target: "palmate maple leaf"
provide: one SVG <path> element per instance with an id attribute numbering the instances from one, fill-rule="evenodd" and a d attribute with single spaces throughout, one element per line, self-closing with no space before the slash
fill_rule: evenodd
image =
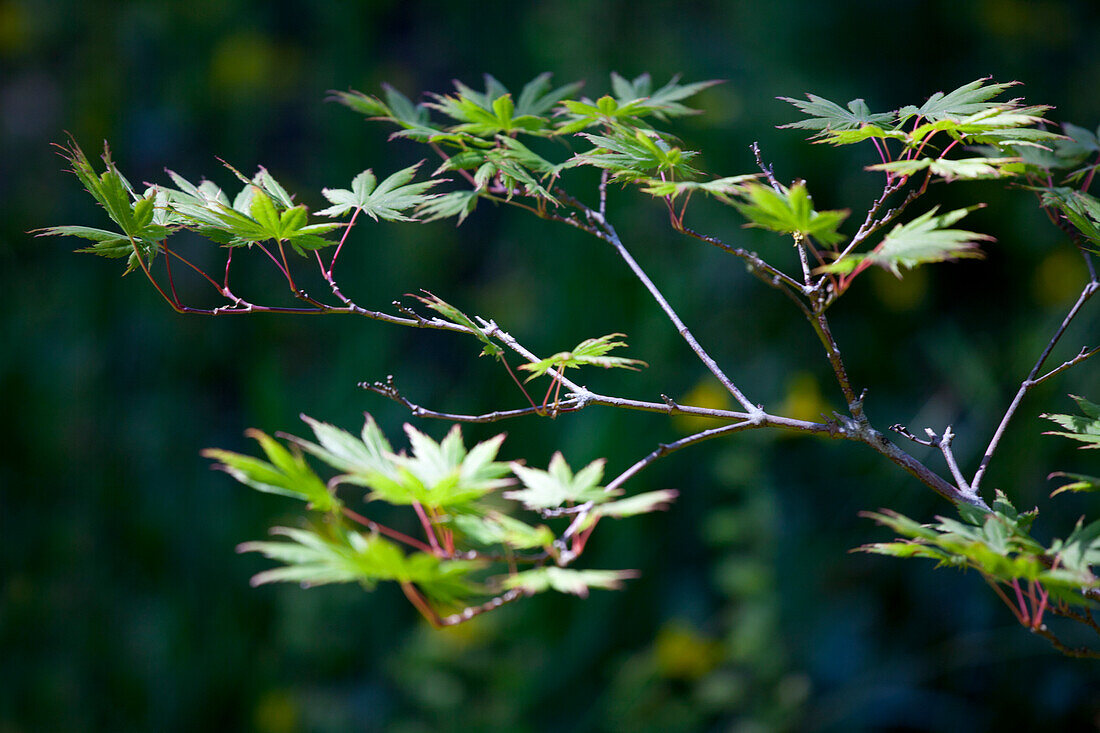
<path id="1" fill-rule="evenodd" d="M 424 193 L 442 180 L 431 180 L 410 184 L 422 162 L 396 172 L 389 176 L 379 184 L 371 169 L 364 170 L 352 180 L 351 189 L 337 189 L 323 188 L 322 193 L 332 206 L 318 211 L 316 215 L 332 217 L 342 216 L 353 210 L 360 210 L 376 221 L 381 220 L 407 222 L 416 220 L 405 213 L 439 196 Z"/>

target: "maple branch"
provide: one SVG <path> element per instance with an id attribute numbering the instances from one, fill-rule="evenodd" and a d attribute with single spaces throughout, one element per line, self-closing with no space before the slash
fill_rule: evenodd
<path id="1" fill-rule="evenodd" d="M 584 212 L 591 219 L 595 221 L 602 231 L 602 238 L 612 246 L 657 303 L 691 349 L 709 370 L 747 411 L 752 419 L 758 420 L 764 413 L 760 406 L 754 404 L 742 393 L 698 342 L 660 291 L 624 246 L 612 225 L 598 212 L 585 208 Z"/>
<path id="2" fill-rule="evenodd" d="M 968 494 L 974 494 L 973 490 L 963 476 L 951 449 L 951 444 L 955 436 L 950 425 L 945 428 L 942 436 L 938 436 L 929 427 L 925 430 L 934 446 L 940 449 L 951 473 L 959 489 Z"/>
<path id="3" fill-rule="evenodd" d="M 395 386 L 392 375 L 388 375 L 385 381 L 361 382 L 357 386 L 388 398 L 406 407 L 413 416 L 465 423 L 489 423 L 529 415 L 546 415 L 545 410 L 540 406 L 509 410 L 501 410 L 475 415 L 448 413 L 431 410 L 411 402 Z M 573 402 L 568 399 L 559 406 L 559 411 L 568 411 L 574 409 Z"/>
<path id="4" fill-rule="evenodd" d="M 761 427 L 749 419 L 736 423 L 701 431 L 670 443 L 660 443 L 658 447 L 617 476 L 605 486 L 607 491 L 613 491 L 655 461 L 671 453 L 692 445 L 721 436 Z"/>
<path id="5" fill-rule="evenodd" d="M 1040 370 L 1053 349 L 1086 302 L 1100 289 L 1100 284 L 1095 278 L 1088 282 L 1044 349 L 1030 372 L 1022 382 L 994 433 L 970 484 L 974 492 L 978 491 L 981 481 L 992 458 L 1012 418 L 1018 409 L 1025 395 L 1036 385 L 1053 375 L 1087 359 L 1097 351 L 1087 352 L 1082 351 L 1077 357 L 1065 363 L 1048 374 L 1038 378 Z"/>

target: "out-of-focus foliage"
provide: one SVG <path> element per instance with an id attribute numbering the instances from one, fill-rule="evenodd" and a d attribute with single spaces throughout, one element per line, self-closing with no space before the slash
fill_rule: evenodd
<path id="1" fill-rule="evenodd" d="M 615 522 L 589 548 L 594 564 L 642 570 L 621 593 L 543 600 L 439 634 L 415 623 L 396 594 L 365 596 L 352 588 L 247 587 L 263 558 L 229 554 L 239 538 L 287 520 L 286 507 L 212 478 L 196 452 L 211 444 L 246 451 L 241 426 L 283 429 L 303 410 L 349 426 L 370 409 L 391 436 L 408 417 L 399 406 L 351 391 L 355 382 L 387 375 L 395 363 L 419 363 L 403 380 L 435 403 L 477 412 L 515 387 L 447 341 L 346 322 L 179 319 L 139 285 L 103 276 L 103 264 L 23 234 L 53 221 L 87 221 L 97 213 L 61 175 L 49 142 L 111 139 L 134 184 L 165 178 L 159 167 L 172 160 L 189 180 L 217 169 L 214 152 L 250 171 L 261 161 L 294 192 L 346 184 L 367 165 L 393 172 L 418 162 L 334 106 L 317 104 L 325 89 L 442 89 L 454 75 L 471 85 L 491 69 L 513 90 L 546 68 L 562 81 L 652 72 L 655 79 L 726 79 L 699 97 L 707 115 L 683 118 L 678 128 L 714 169 L 752 169 L 748 145 L 758 139 L 782 182 L 810 170 L 816 204 L 829 211 L 859 198 L 858 169 L 877 161 L 849 147 L 833 158 L 770 126 L 790 122 L 791 108 L 771 98 L 814 90 L 834 100 L 864 95 L 870 110 L 883 110 L 988 74 L 1018 80 L 1065 118 L 1095 127 L 1100 66 L 1093 51 L 1099 8 L 1088 0 L 1010 0 L 877 6 L 858 3 L 585 3 L 427 6 L 389 3 L 283 5 L 248 1 L 137 3 L 9 0 L 0 3 L 1 264 L 0 384 L 9 416 L 0 471 L 0 576 L 0 727 L 16 730 L 619 730 L 822 730 L 1058 727 L 1076 731 L 1094 727 L 1096 672 L 1053 657 L 1047 645 L 994 625 L 1005 611 L 980 582 L 843 551 L 868 539 L 867 498 L 854 487 L 869 481 L 905 515 L 929 516 L 944 509 L 873 459 L 840 446 L 782 438 L 700 447 L 656 466 L 640 488 L 681 487 L 678 509 L 636 528 Z M 1023 192 L 983 194 L 990 206 L 971 215 L 974 230 L 1000 233 L 984 261 L 871 279 L 850 297 L 877 306 L 833 312 L 852 371 L 882 376 L 876 398 L 883 418 L 913 423 L 949 421 L 980 436 L 1031 365 L 1019 345 L 1046 339 L 1082 282 L 1078 264 L 1054 267 L 1064 242 Z M 630 284 L 575 304 L 562 297 L 619 266 L 591 242 L 530 220 L 508 221 L 484 204 L 457 231 L 442 223 L 417 232 L 382 225 L 343 261 L 373 303 L 422 287 L 445 294 L 460 280 L 479 311 L 508 312 L 512 331 L 545 334 L 546 353 L 592 334 L 626 330 L 639 354 L 662 353 L 670 369 L 636 374 L 639 396 L 675 381 L 678 399 L 695 390 L 702 377 Z M 658 235 L 664 218 L 611 190 L 648 267 L 689 274 L 665 285 L 704 342 L 718 344 L 754 387 L 777 399 L 837 406 L 840 396 L 802 388 L 827 381 L 804 356 L 817 345 L 788 323 L 785 304 L 714 252 Z M 1040 411 L 1060 409 L 1064 391 L 1096 396 L 1096 379 L 1082 372 L 1027 399 L 988 485 L 1039 487 L 1051 464 L 1096 474 L 1069 440 L 1035 438 Z M 575 420 L 514 425 L 508 445 L 557 445 L 578 464 L 676 436 L 676 425 L 593 412 Z M 720 207 L 698 214 L 733 240 L 762 250 L 784 246 Z M 945 40 L 933 53 L 881 52 L 903 27 Z M 1067 496 L 1043 511 L 1060 527 L 1093 509 L 1093 495 Z M 843 461 L 851 481 L 824 480 L 816 465 Z M 985 442 L 958 441 L 958 458 L 974 466 Z M 1047 156 L 1025 146 L 1021 164 L 1042 166 Z M 468 214 L 476 197 L 438 201 Z M 649 531 L 677 539 L 654 547 Z M 966 205 L 946 195 L 941 212 Z M 707 318 L 719 301 L 730 315 Z M 960 317 L 937 315 L 949 303 Z"/>

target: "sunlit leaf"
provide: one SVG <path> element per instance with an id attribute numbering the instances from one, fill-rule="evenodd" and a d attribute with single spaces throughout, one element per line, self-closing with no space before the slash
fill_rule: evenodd
<path id="1" fill-rule="evenodd" d="M 416 210 L 416 214 L 421 221 L 428 222 L 451 217 L 457 217 L 457 224 L 461 224 L 470 213 L 475 209 L 478 199 L 478 191 L 455 191 L 439 195 L 432 200 L 421 204 Z"/>
<path id="2" fill-rule="evenodd" d="M 846 109 L 837 104 L 819 96 L 807 93 L 807 101 L 786 97 L 778 98 L 793 105 L 809 118 L 779 126 L 787 128 L 837 132 L 859 130 L 868 125 L 880 130 L 892 128 L 897 112 L 871 113 L 863 99 L 855 99 L 849 102 Z"/>
<path id="3" fill-rule="evenodd" d="M 413 221 L 414 218 L 404 213 L 434 199 L 437 195 L 424 193 L 442 181 L 430 180 L 411 184 L 420 162 L 393 174 L 378 184 L 373 173 L 369 168 L 352 179 L 351 190 L 322 188 L 322 194 L 334 205 L 316 212 L 320 216 L 342 216 L 357 208 L 376 221 L 382 219 L 389 221 Z"/>
<path id="4" fill-rule="evenodd" d="M 617 128 L 604 135 L 581 133 L 596 147 L 574 157 L 577 162 L 611 171 L 613 178 L 628 181 L 651 177 L 658 172 L 681 177 L 691 177 L 701 172 L 687 162 L 698 154 L 693 151 L 685 151 L 673 145 L 662 134 L 648 130 L 630 130 Z"/>
<path id="5" fill-rule="evenodd" d="M 62 147 L 63 155 L 71 164 L 71 171 L 119 228 L 120 233 L 86 227 L 72 226 L 51 227 L 34 231 L 37 236 L 71 236 L 94 241 L 94 245 L 78 250 L 110 258 L 128 257 L 126 274 L 140 266 L 138 256 L 149 263 L 161 249 L 161 243 L 175 231 L 175 226 L 156 211 L 158 200 L 163 208 L 165 199 L 157 187 L 148 188 L 143 195 L 138 195 L 116 166 L 106 145 L 102 157 L 105 167 L 103 174 L 98 174 L 84 152 L 73 139 L 67 147 Z"/>
<path id="6" fill-rule="evenodd" d="M 675 200 L 679 196 L 697 191 L 714 196 L 724 201 L 728 202 L 729 197 L 739 192 L 743 184 L 758 178 L 759 174 L 744 175 L 715 179 L 708 181 L 665 181 L 653 178 L 640 180 L 644 192 L 657 197 L 669 197 Z"/>
<path id="7" fill-rule="evenodd" d="M 559 352 L 539 361 L 521 365 L 520 369 L 531 372 L 526 382 L 546 373 L 552 369 L 577 368 L 584 366 L 595 366 L 605 368 L 624 368 L 634 370 L 648 365 L 640 360 L 606 355 L 617 347 L 626 347 L 626 343 L 614 339 L 625 337 L 625 334 L 615 333 L 596 338 L 585 339 L 570 351 Z"/>
<path id="8" fill-rule="evenodd" d="M 580 570 L 550 566 L 524 571 L 506 576 L 500 582 L 504 588 L 521 590 L 530 595 L 552 590 L 585 598 L 592 588 L 612 590 L 622 588 L 623 581 L 639 576 L 636 570 Z"/>
<path id="9" fill-rule="evenodd" d="M 601 503 L 609 501 L 622 491 L 608 492 L 598 485 L 603 476 L 604 458 L 594 461 L 574 475 L 560 452 L 556 452 L 551 459 L 548 470 L 527 467 L 519 463 L 512 463 L 511 469 L 524 485 L 524 489 L 505 492 L 503 497 L 523 503 L 526 508 L 535 510 L 558 508 L 568 503 L 581 504 L 588 502 Z"/>
<path id="10" fill-rule="evenodd" d="M 1074 473 L 1062 472 L 1052 472 L 1047 479 L 1058 477 L 1070 480 L 1051 493 L 1051 497 L 1066 492 L 1071 492 L 1075 493 L 1084 492 L 1096 492 L 1100 491 L 1100 477 Z"/>
<path id="11" fill-rule="evenodd" d="M 372 490 L 368 498 L 399 505 L 409 505 L 415 502 L 432 509 L 460 508 L 494 490 L 513 484 L 513 480 L 505 477 L 509 472 L 509 464 L 494 460 L 504 437 L 503 433 L 478 444 L 467 452 L 463 444 L 459 426 L 455 425 L 439 444 L 410 425 L 404 427 L 410 441 L 412 455 L 402 452 L 388 456 L 396 470 L 396 474 L 375 473 L 365 478 L 363 483 Z"/>
<path id="12" fill-rule="evenodd" d="M 933 158 L 905 159 L 872 165 L 866 169 L 884 171 L 904 176 L 910 176 L 927 168 L 934 175 L 949 181 L 957 179 L 976 179 L 993 178 L 1014 174 L 1019 171 L 1018 164 L 1022 162 L 1019 157 L 987 158 L 975 158 L 959 159 Z"/>
<path id="13" fill-rule="evenodd" d="M 277 527 L 272 529 L 272 534 L 287 538 L 282 541 L 257 541 L 243 543 L 237 547 L 239 552 L 259 552 L 269 559 L 281 562 L 283 566 L 257 574 L 251 581 L 254 586 L 277 582 L 293 582 L 309 587 L 338 583 L 357 582 L 367 589 L 371 589 L 380 581 L 392 581 L 417 584 L 430 596 L 443 602 L 451 603 L 482 591 L 466 578 L 469 573 L 485 565 L 477 562 L 441 559 L 425 553 L 405 554 L 396 544 L 377 534 L 366 534 L 338 527 L 324 534 L 312 530 Z"/>
<path id="14" fill-rule="evenodd" d="M 342 505 L 329 488 L 310 467 L 298 450 L 288 450 L 274 439 L 258 430 L 250 430 L 247 434 L 258 442 L 267 457 L 267 461 L 250 456 L 219 449 L 206 449 L 201 455 L 220 462 L 214 467 L 226 472 L 239 482 L 259 491 L 296 498 L 308 502 L 311 508 L 324 512 L 339 510 Z"/>
<path id="15" fill-rule="evenodd" d="M 980 242 L 993 240 L 990 236 L 969 231 L 949 228 L 976 207 L 969 207 L 937 215 L 938 206 L 909 222 L 896 225 L 887 235 L 873 253 L 867 255 L 867 259 L 900 277 L 900 267 L 911 269 L 923 264 L 966 258 L 977 258 L 982 256 L 977 247 Z"/>
<path id="16" fill-rule="evenodd" d="M 484 514 L 463 514 L 453 517 L 452 522 L 456 528 L 473 540 L 483 545 L 505 545 L 514 549 L 528 549 L 545 547 L 552 544 L 555 538 L 553 532 L 544 525 L 533 526 L 500 512 L 491 511 Z"/>
<path id="17" fill-rule="evenodd" d="M 836 230 L 849 214 L 848 210 L 814 211 L 812 200 L 804 184 L 799 184 L 777 191 L 763 184 L 752 182 L 742 187 L 740 201 L 731 200 L 731 204 L 754 226 L 785 234 L 799 234 L 812 237 L 827 245 L 838 244 L 844 237 Z"/>
<path id="18" fill-rule="evenodd" d="M 948 93 L 936 92 L 920 107 L 906 106 L 899 110 L 900 124 L 904 124 L 907 120 L 914 116 L 933 121 L 949 118 L 964 118 L 1007 103 L 997 103 L 989 101 L 1019 82 L 999 83 L 989 83 L 989 76 L 966 84 Z"/>
<path id="19" fill-rule="evenodd" d="M 482 328 L 478 325 L 462 311 L 431 293 L 425 291 L 425 296 L 414 296 L 424 304 L 444 317 L 447 321 L 464 327 L 470 330 L 473 334 L 484 345 L 481 355 L 489 355 L 500 360 L 504 354 L 503 348 L 486 334 Z"/>
<path id="20" fill-rule="evenodd" d="M 679 494 L 676 490 L 666 489 L 648 492 L 600 504 L 594 507 L 590 515 L 593 520 L 599 517 L 624 518 L 657 511 L 666 511 Z"/>
<path id="21" fill-rule="evenodd" d="M 1039 416 L 1064 427 L 1065 431 L 1050 431 L 1043 434 L 1061 436 L 1084 443 L 1080 448 L 1100 448 L 1100 406 L 1082 397 L 1070 395 L 1077 403 L 1084 415 L 1074 415 L 1045 413 Z"/>

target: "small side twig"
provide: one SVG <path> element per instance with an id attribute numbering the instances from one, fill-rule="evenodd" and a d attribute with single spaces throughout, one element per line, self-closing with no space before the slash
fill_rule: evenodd
<path id="1" fill-rule="evenodd" d="M 782 193 L 782 187 L 779 183 L 774 174 L 774 167 L 766 164 L 763 160 L 761 149 L 758 142 L 753 142 L 750 148 L 753 153 L 755 161 L 773 189 L 777 193 Z"/>
<path id="2" fill-rule="evenodd" d="M 977 491 L 988 466 L 1011 420 L 1026 395 L 1035 385 L 1073 365 L 1068 362 L 1057 368 L 1048 374 L 1038 378 L 1039 373 L 1050 354 L 1074 319 L 1088 300 L 1100 289 L 1100 283 L 1094 277 L 1085 285 L 1078 298 L 1065 317 L 1040 355 L 1032 369 L 1020 385 L 1009 406 L 1004 414 L 989 443 L 971 482 L 974 491 Z M 1090 357 L 1096 350 L 1090 352 L 1083 351 L 1069 362 L 1078 363 Z"/>
<path id="3" fill-rule="evenodd" d="M 939 448 L 944 457 L 951 474 L 960 490 L 968 494 L 974 493 L 971 487 L 964 478 L 951 449 L 951 444 L 955 436 L 949 424 L 944 430 L 943 435 L 939 436 L 930 428 L 926 428 L 925 432 L 929 437 L 933 446 Z"/>
<path id="4" fill-rule="evenodd" d="M 700 344 L 661 292 L 624 246 L 613 226 L 596 211 L 586 210 L 590 218 L 594 218 L 602 229 L 603 237 L 612 246 L 657 303 L 691 349 L 707 368 L 743 407 L 754 418 L 762 417 L 764 413 L 762 409 L 750 401 L 730 379 Z"/>
<path id="5" fill-rule="evenodd" d="M 402 394 L 396 386 L 392 375 L 388 375 L 384 381 L 364 382 L 357 383 L 359 387 L 388 398 L 408 408 L 412 416 L 464 423 L 490 423 L 528 415 L 545 415 L 544 409 L 538 406 L 509 410 L 501 410 L 475 415 L 440 412 L 426 408 L 412 402 Z M 558 405 L 558 412 L 570 411 L 583 408 L 583 404 L 580 400 L 567 398 Z"/>

